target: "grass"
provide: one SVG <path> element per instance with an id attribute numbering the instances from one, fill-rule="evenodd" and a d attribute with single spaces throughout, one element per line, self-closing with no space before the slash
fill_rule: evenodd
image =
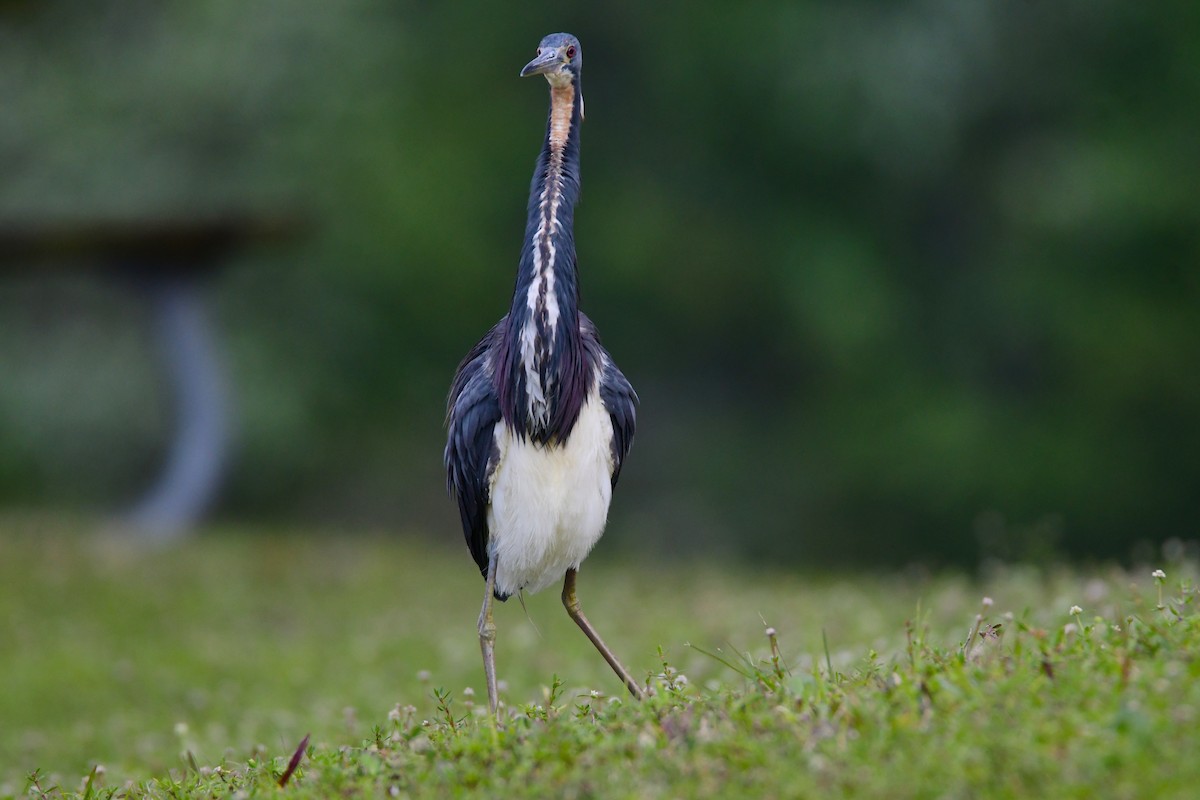
<path id="1" fill-rule="evenodd" d="M 1190 797 L 1200 781 L 1200 619 L 1195 564 L 1178 562 L 1133 571 L 997 568 L 981 579 L 920 573 L 827 576 L 595 557 L 580 574 L 579 594 L 590 617 L 635 674 L 647 677 L 655 695 L 643 705 L 627 700 L 617 679 L 567 618 L 552 591 L 498 608 L 498 668 L 505 685 L 502 728 L 488 723 L 474 625 L 483 588 L 464 549 L 432 547 L 397 537 L 278 536 L 252 531 L 212 531 L 174 550 L 146 551 L 112 539 L 25 522 L 0 525 L 0 797 L 421 796 L 508 796 Z M 296 765 L 282 791 L 276 787 L 295 755 Z"/>

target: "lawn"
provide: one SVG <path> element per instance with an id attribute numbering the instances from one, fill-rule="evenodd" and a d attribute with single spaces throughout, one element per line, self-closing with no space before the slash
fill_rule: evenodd
<path id="1" fill-rule="evenodd" d="M 650 563 L 643 553 L 600 551 L 580 572 L 579 593 L 589 617 L 635 675 L 649 679 L 656 694 L 645 704 L 634 704 L 549 591 L 497 608 L 497 657 L 504 707 L 499 729 L 488 723 L 475 625 L 483 584 L 457 539 L 440 548 L 413 537 L 213 529 L 174 549 L 150 550 L 75 526 L 25 520 L 0 523 L 0 796 L 209 796 L 272 794 L 305 735 L 311 735 L 282 793 L 298 796 L 537 796 L 1192 797 L 1200 781 L 1200 623 L 1194 563 L 1170 560 L 1132 570 L 995 567 L 979 578 L 909 569 L 890 574 L 833 574 L 712 564 Z"/>

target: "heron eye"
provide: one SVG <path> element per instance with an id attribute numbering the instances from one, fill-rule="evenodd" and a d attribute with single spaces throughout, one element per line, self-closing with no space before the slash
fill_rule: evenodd
<path id="1" fill-rule="evenodd" d="M 539 57 L 542 53 L 542 48 L 538 47 L 540 48 L 537 48 L 536 55 L 539 55 Z"/>
<path id="2" fill-rule="evenodd" d="M 576 46 L 572 45 L 568 47 L 566 52 L 568 59 L 573 59 L 576 54 Z"/>

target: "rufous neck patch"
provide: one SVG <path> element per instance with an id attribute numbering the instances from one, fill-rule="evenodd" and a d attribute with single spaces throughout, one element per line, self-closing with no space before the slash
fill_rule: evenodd
<path id="1" fill-rule="evenodd" d="M 551 107 L 549 137 L 549 143 L 553 149 L 558 150 L 565 148 L 570 132 L 572 122 L 575 88 L 571 82 L 563 85 L 551 87 Z"/>

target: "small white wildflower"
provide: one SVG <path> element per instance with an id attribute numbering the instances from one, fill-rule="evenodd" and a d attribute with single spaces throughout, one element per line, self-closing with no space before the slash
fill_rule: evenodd
<path id="1" fill-rule="evenodd" d="M 417 674 L 417 678 L 420 682 L 425 683 L 429 682 L 431 679 L 431 672 L 428 670 L 420 670 Z"/>
<path id="2" fill-rule="evenodd" d="M 596 690 L 592 690 L 589 692 L 589 696 L 594 699 L 598 699 L 602 697 L 601 693 Z"/>
<path id="3" fill-rule="evenodd" d="M 1165 572 L 1161 569 L 1157 569 L 1152 572 L 1152 577 L 1157 580 L 1165 580 L 1166 576 Z"/>
<path id="4" fill-rule="evenodd" d="M 388 716 L 389 721 L 396 722 L 400 720 L 402 715 L 401 708 L 398 703 L 394 708 L 389 711 Z"/>
<path id="5" fill-rule="evenodd" d="M 991 597 L 985 596 L 982 600 L 982 605 L 985 609 L 992 607 L 994 601 Z"/>
<path id="6" fill-rule="evenodd" d="M 1078 615 L 1082 613 L 1082 608 L 1077 605 L 1072 605 L 1069 611 L 1069 615 L 1073 616 Z"/>
<path id="7" fill-rule="evenodd" d="M 637 742 L 640 747 L 644 749 L 649 749 L 654 747 L 657 742 L 657 738 L 650 728 L 647 727 L 640 731 L 637 738 Z"/>
<path id="8" fill-rule="evenodd" d="M 473 698 L 475 693 L 472 687 L 465 687 L 462 693 L 465 698 Z"/>
<path id="9" fill-rule="evenodd" d="M 175 735 L 182 738 L 188 734 L 189 727 L 186 722 L 176 722 L 174 729 Z"/>

